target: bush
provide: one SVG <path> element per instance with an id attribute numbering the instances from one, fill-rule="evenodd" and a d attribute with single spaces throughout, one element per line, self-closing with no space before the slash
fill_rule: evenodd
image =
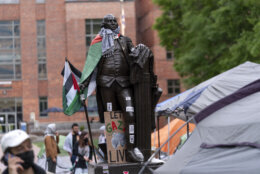
<path id="1" fill-rule="evenodd" d="M 84 131 L 85 128 L 83 124 L 82 126 L 81 124 L 80 129 L 81 132 Z"/>

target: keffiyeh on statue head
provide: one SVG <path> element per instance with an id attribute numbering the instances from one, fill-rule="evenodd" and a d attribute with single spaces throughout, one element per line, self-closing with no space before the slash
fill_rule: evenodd
<path id="1" fill-rule="evenodd" d="M 120 31 L 120 27 L 119 27 L 115 17 L 111 14 L 109 14 L 105 16 L 101 25 L 101 29 L 99 33 L 99 34 L 102 38 L 102 56 L 104 57 L 108 57 L 112 55 L 113 55 L 114 51 L 114 38 L 118 37 L 119 31 Z"/>

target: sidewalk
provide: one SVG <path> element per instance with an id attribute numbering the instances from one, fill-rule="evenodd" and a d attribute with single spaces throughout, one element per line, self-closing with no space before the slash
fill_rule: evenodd
<path id="1" fill-rule="evenodd" d="M 71 162 L 69 156 L 58 156 L 57 159 L 57 161 L 56 174 L 69 174 L 71 173 L 70 170 L 72 167 Z M 37 164 L 43 168 L 44 170 L 46 167 L 46 159 L 45 154 L 42 158 L 38 159 Z"/>

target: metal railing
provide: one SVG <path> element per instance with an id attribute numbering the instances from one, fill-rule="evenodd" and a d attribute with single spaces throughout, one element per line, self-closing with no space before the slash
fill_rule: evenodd
<path id="1" fill-rule="evenodd" d="M 180 127 L 164 142 L 152 155 L 144 164 L 142 168 L 141 169 L 138 174 L 142 174 L 147 166 L 149 165 L 151 161 L 155 156 L 155 154 L 156 156 L 158 152 L 159 153 L 163 146 L 167 144 L 180 130 L 190 122 L 191 122 L 191 119 L 192 121 L 194 117 L 192 117 L 189 119 Z M 148 168 L 150 171 L 153 170 L 148 167 Z"/>

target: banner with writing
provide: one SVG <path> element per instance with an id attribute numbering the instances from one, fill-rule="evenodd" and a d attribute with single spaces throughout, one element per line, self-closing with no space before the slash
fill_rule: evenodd
<path id="1" fill-rule="evenodd" d="M 108 163 L 126 163 L 126 148 L 125 131 L 125 127 L 123 113 L 119 111 L 114 111 L 110 112 L 104 112 L 105 122 L 106 129 L 107 151 Z"/>

